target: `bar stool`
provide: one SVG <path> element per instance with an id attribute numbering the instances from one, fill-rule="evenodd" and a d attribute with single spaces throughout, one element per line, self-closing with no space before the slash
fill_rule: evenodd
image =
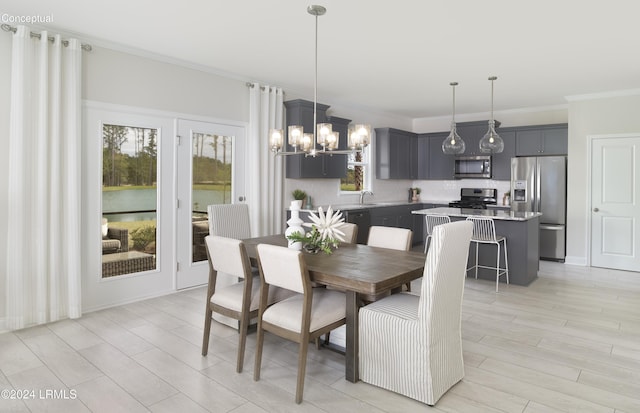
<path id="1" fill-rule="evenodd" d="M 450 223 L 450 217 L 446 215 L 425 214 L 425 242 L 424 253 L 426 254 L 428 249 L 429 243 L 432 237 L 433 233 L 433 229 L 435 226 Z"/>
<path id="2" fill-rule="evenodd" d="M 492 218 L 469 216 L 467 220 L 473 222 L 473 232 L 471 242 L 476 244 L 475 259 L 475 265 L 468 268 L 466 270 L 475 269 L 475 277 L 477 280 L 478 272 L 478 268 L 496 269 L 496 292 L 498 292 L 499 277 L 504 274 L 506 278 L 506 283 L 509 284 L 508 264 L 506 238 L 503 236 L 496 236 L 494 220 Z M 480 243 L 485 244 L 495 244 L 497 247 L 497 258 L 495 267 L 478 265 L 478 247 Z M 500 243 L 504 243 L 504 249 L 505 267 L 500 269 L 500 253 L 501 247 Z"/>

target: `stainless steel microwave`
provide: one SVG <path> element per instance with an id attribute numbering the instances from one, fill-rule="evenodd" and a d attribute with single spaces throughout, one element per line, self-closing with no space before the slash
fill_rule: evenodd
<path id="1" fill-rule="evenodd" d="M 491 178 L 491 156 L 459 156 L 455 157 L 454 166 L 454 178 L 458 179 L 469 178 Z"/>

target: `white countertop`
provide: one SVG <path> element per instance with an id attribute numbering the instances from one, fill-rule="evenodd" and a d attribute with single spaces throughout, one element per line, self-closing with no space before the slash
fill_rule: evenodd
<path id="1" fill-rule="evenodd" d="M 433 214 L 453 216 L 458 217 L 479 216 L 502 220 L 521 221 L 526 221 L 541 216 L 543 213 L 531 212 L 518 212 L 490 209 L 465 209 L 459 208 L 439 207 L 441 208 L 436 208 L 416 210 L 412 211 L 413 214 Z"/>
<path id="2" fill-rule="evenodd" d="M 358 203 L 346 204 L 332 204 L 331 206 L 333 211 L 340 210 L 340 211 L 355 210 L 375 208 L 381 207 L 402 206 L 406 206 L 426 203 L 421 201 L 417 202 L 397 201 L 382 201 L 380 202 L 375 202 L 359 204 Z M 315 205 L 313 209 L 304 208 L 300 211 L 313 212 L 317 212 L 319 207 Z M 320 205 L 323 209 L 325 213 L 329 205 Z"/>

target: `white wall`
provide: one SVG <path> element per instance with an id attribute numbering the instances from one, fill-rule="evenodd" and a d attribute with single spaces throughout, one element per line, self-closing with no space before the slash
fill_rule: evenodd
<path id="1" fill-rule="evenodd" d="M 590 242 L 588 228 L 590 217 L 588 209 L 590 201 L 587 197 L 590 184 L 590 176 L 588 153 L 589 135 L 630 133 L 640 133 L 640 96 L 622 96 L 569 102 L 568 180 L 567 227 L 567 262 L 582 265 L 588 265 Z"/>
<path id="2" fill-rule="evenodd" d="M 188 68 L 174 64 L 103 48 L 94 47 L 93 52 L 83 53 L 83 98 L 88 100 L 195 115 L 205 116 L 221 119 L 249 122 L 249 93 L 244 81 L 228 79 L 206 72 Z"/>

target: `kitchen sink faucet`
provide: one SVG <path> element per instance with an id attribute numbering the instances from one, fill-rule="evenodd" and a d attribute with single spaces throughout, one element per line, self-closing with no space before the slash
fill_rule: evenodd
<path id="1" fill-rule="evenodd" d="M 359 204 L 362 205 L 364 202 L 364 195 L 368 194 L 369 195 L 373 196 L 374 195 L 373 192 L 366 190 L 364 192 L 363 190 L 360 194 Z"/>

